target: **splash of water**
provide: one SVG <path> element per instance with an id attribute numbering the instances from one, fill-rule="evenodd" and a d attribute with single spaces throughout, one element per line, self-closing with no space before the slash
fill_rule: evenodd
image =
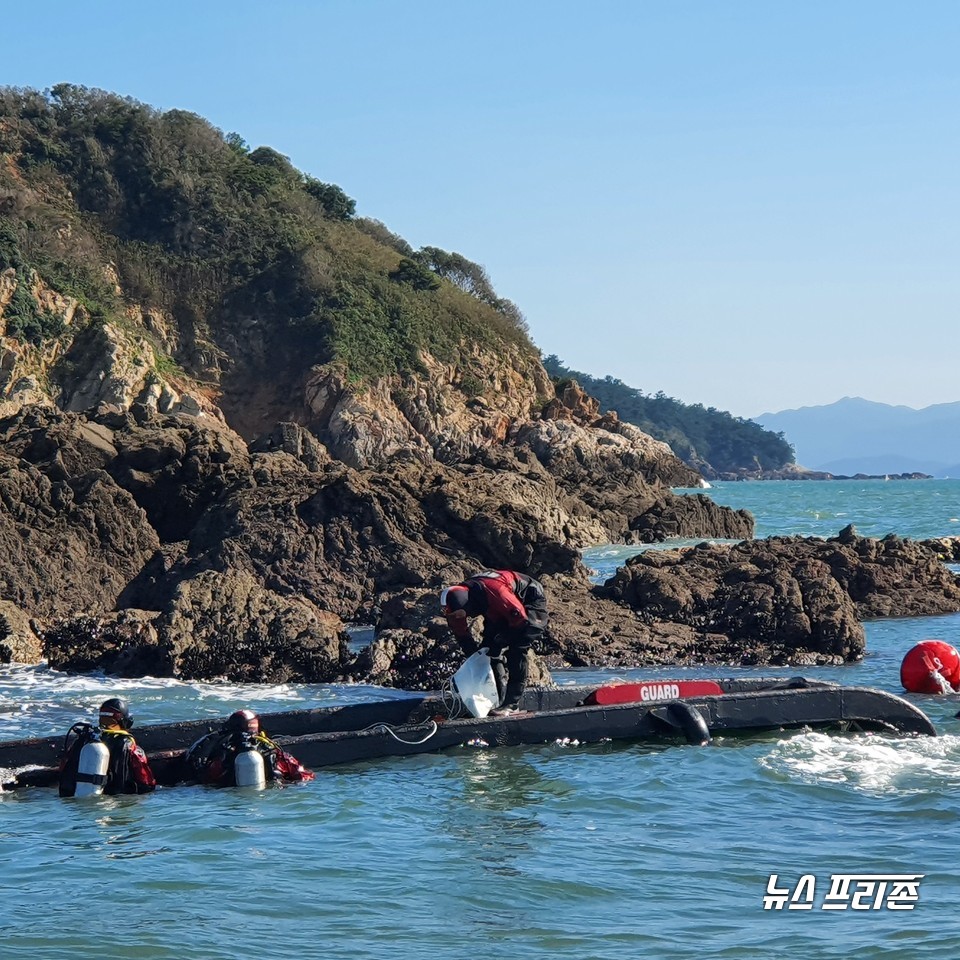
<path id="1" fill-rule="evenodd" d="M 806 783 L 842 785 L 855 791 L 877 795 L 895 794 L 904 795 L 933 791 L 954 790 L 960 787 L 960 737 L 954 735 L 895 739 L 869 734 L 846 737 L 831 736 L 821 733 L 807 732 L 777 743 L 760 761 L 761 767 L 776 775 Z"/>

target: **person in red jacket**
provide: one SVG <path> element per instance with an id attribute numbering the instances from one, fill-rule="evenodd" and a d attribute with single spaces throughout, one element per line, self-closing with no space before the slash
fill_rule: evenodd
<path id="1" fill-rule="evenodd" d="M 107 794 L 133 793 L 140 794 L 153 791 L 156 785 L 156 781 L 145 753 L 129 731 L 135 724 L 125 701 L 119 698 L 110 698 L 101 705 L 99 711 L 99 725 L 103 741 L 110 751 L 108 779 L 103 792 Z"/>
<path id="2" fill-rule="evenodd" d="M 441 592 L 441 608 L 449 626 L 465 655 L 469 656 L 482 646 L 488 649 L 502 703 L 491 713 L 500 715 L 517 711 L 527 681 L 528 671 L 527 651 L 543 637 L 548 623 L 548 614 L 544 589 L 538 581 L 524 574 L 508 570 L 478 572 L 460 583 L 446 588 Z M 479 644 L 472 635 L 468 618 L 483 617 L 482 640 Z"/>
<path id="3" fill-rule="evenodd" d="M 253 710 L 243 709 L 234 712 L 220 730 L 207 734 L 190 746 L 185 756 L 185 761 L 194 778 L 203 783 L 218 786 L 236 786 L 235 763 L 238 754 L 253 749 L 263 757 L 266 781 L 297 782 L 314 780 L 314 774 L 308 770 L 292 755 L 283 750 L 267 736 L 261 727 L 259 716 Z"/>
<path id="4" fill-rule="evenodd" d="M 97 785 L 96 793 L 111 795 L 148 793 L 155 789 L 156 781 L 147 757 L 130 732 L 134 722 L 126 702 L 119 698 L 110 698 L 100 705 L 98 726 L 81 722 L 73 725 L 67 735 L 59 771 L 59 794 L 65 797 L 74 797 L 79 782 Z M 94 742 L 101 743 L 106 746 L 109 753 L 105 773 L 80 772 L 81 753 L 86 745 Z"/>

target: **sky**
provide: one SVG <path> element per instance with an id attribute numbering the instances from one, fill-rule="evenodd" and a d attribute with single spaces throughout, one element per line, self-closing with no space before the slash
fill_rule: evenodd
<path id="1" fill-rule="evenodd" d="M 286 154 L 299 170 L 345 189 L 360 215 L 380 220 L 415 247 L 437 245 L 484 265 L 498 294 L 520 306 L 537 347 L 574 369 L 746 417 L 835 401 L 847 395 L 916 408 L 959 400 L 960 207 L 960 2 L 864 0 L 473 0 L 168 1 L 153 3 L 49 1 L 4 8 L 0 84 L 45 89 L 63 81 L 108 90 L 157 107 L 193 111 L 223 130 Z"/>

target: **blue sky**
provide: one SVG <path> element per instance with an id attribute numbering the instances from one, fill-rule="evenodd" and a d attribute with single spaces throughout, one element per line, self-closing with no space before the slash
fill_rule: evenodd
<path id="1" fill-rule="evenodd" d="M 49 2 L 5 8 L 0 83 L 44 89 L 62 81 L 106 89 L 159 107 L 190 110 L 255 145 L 272 145 L 305 172 L 339 185 L 357 202 L 358 214 L 378 219 L 413 244 L 455 250 L 486 267 L 498 292 L 522 308 L 537 346 L 574 368 L 745 416 L 834 401 L 847 395 L 916 407 L 960 400 L 957 321 L 960 316 L 960 4 L 943 2 L 707 0 L 537 0 L 290 2 Z"/>

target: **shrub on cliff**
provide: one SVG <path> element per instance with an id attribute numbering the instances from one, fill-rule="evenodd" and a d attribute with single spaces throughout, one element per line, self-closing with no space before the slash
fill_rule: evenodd
<path id="1" fill-rule="evenodd" d="M 0 167 L 0 212 L 8 221 L 0 240 L 0 269 L 17 255 L 23 267 L 37 270 L 54 289 L 82 298 L 94 318 L 122 316 L 123 308 L 103 286 L 108 266 L 115 271 L 125 295 L 175 316 L 186 343 L 211 342 L 240 360 L 263 363 L 261 343 L 270 342 L 271 369 L 289 364 L 291 377 L 307 366 L 341 360 L 359 377 L 405 371 L 420 350 L 437 350 L 454 357 L 461 342 L 513 343 L 535 356 L 519 311 L 482 282 L 472 289 L 406 254 L 410 245 L 369 221 L 355 223 L 355 203 L 341 187 L 297 170 L 285 156 L 267 145 L 251 149 L 239 134 L 224 134 L 201 117 L 183 110 L 162 111 L 103 90 L 60 84 L 47 91 L 0 88 L 0 151 L 8 161 Z M 51 335 L 43 327 L 18 321 L 32 339 Z M 176 357 L 189 373 L 192 356 Z"/>

